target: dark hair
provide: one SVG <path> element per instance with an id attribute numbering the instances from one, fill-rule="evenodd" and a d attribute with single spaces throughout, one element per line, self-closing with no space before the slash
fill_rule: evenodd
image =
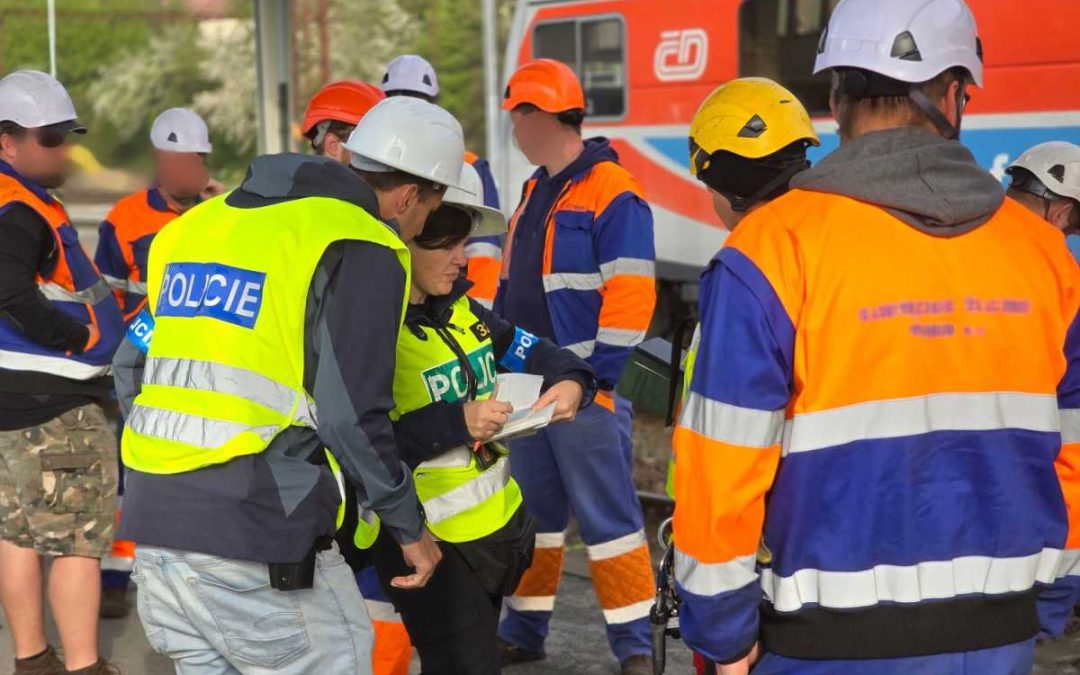
<path id="1" fill-rule="evenodd" d="M 402 96 L 406 97 L 415 98 L 431 103 L 436 103 L 437 97 L 430 96 L 417 91 L 407 90 L 392 90 L 384 92 L 387 98 L 398 96 Z"/>
<path id="2" fill-rule="evenodd" d="M 17 138 L 22 136 L 26 132 L 26 128 L 23 127 L 15 122 L 8 120 L 0 121 L 0 135 L 7 134 Z"/>
<path id="3" fill-rule="evenodd" d="M 446 188 L 436 183 L 399 170 L 383 171 L 379 172 L 363 170 L 353 167 L 354 171 L 359 175 L 364 182 L 377 191 L 388 191 L 404 185 L 413 184 L 418 187 L 420 200 L 425 200 L 444 193 Z"/>
<path id="4" fill-rule="evenodd" d="M 465 210 L 450 204 L 444 204 L 430 214 L 421 233 L 414 238 L 413 242 L 422 249 L 434 250 L 454 247 L 463 241 L 467 239 L 472 229 L 472 216 Z"/>
<path id="5" fill-rule="evenodd" d="M 554 114 L 558 121 L 563 124 L 570 127 L 580 134 L 585 117 L 585 111 L 582 109 L 571 109 Z M 530 103 L 522 103 L 514 108 L 527 113 L 532 112 L 546 112 L 534 104 Z"/>
<path id="6" fill-rule="evenodd" d="M 355 128 L 355 125 L 336 120 L 328 120 L 320 122 L 311 128 L 306 135 L 311 143 L 312 149 L 317 153 L 321 155 L 324 151 L 326 135 L 332 134 L 340 140 L 344 142 Z M 325 127 L 325 133 L 320 133 L 320 127 Z"/>
<path id="7" fill-rule="evenodd" d="M 831 91 L 837 105 L 836 118 L 841 136 L 850 138 L 859 119 L 867 115 L 907 115 L 907 126 L 919 126 L 931 123 L 930 119 L 906 93 L 913 88 L 924 92 L 931 101 L 936 101 L 944 96 L 952 82 L 966 83 L 971 80 L 968 71 L 961 67 L 954 67 L 925 82 L 913 85 L 858 69 L 848 69 L 834 72 Z M 861 95 L 852 91 L 848 82 L 853 79 L 864 81 L 866 90 L 878 90 Z M 883 95 L 881 89 L 889 90 Z"/>

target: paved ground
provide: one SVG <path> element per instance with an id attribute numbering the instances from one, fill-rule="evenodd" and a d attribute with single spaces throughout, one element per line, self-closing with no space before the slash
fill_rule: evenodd
<path id="1" fill-rule="evenodd" d="M 583 554 L 575 553 L 567 562 L 568 572 L 561 587 L 547 649 L 548 659 L 538 663 L 520 665 L 506 671 L 510 675 L 616 675 L 619 667 L 607 647 L 600 611 L 588 579 L 583 573 L 586 567 Z M 126 675 L 168 675 L 173 672 L 169 662 L 151 652 L 137 618 L 134 614 L 124 621 L 103 621 L 101 640 L 103 654 L 122 669 Z M 693 672 L 688 651 L 679 643 L 669 642 L 669 673 L 673 675 L 689 675 Z M 7 675 L 10 671 L 12 649 L 9 631 L 0 626 L 0 673 Z M 58 644 L 54 628 L 52 642 Z M 418 665 L 412 672 L 419 673 Z"/>

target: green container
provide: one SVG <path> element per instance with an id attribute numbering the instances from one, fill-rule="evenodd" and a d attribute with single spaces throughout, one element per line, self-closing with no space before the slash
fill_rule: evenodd
<path id="1" fill-rule="evenodd" d="M 672 343 L 662 338 L 652 338 L 636 346 L 628 361 L 616 390 L 619 395 L 631 401 L 636 411 L 641 411 L 666 417 L 671 403 L 671 362 Z M 680 353 L 675 392 L 676 397 L 681 392 L 682 382 L 682 363 L 686 353 Z"/>

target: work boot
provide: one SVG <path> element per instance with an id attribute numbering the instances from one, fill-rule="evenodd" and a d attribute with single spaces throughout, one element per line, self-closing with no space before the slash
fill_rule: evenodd
<path id="1" fill-rule="evenodd" d="M 621 662 L 621 675 L 653 675 L 653 662 L 651 656 L 645 655 L 634 655 L 626 659 Z"/>
<path id="2" fill-rule="evenodd" d="M 23 659 L 15 659 L 15 668 L 14 675 L 62 675 L 66 672 L 64 665 L 52 647 L 48 647 L 45 651 L 35 656 Z"/>
<path id="3" fill-rule="evenodd" d="M 505 667 L 516 664 L 538 661 L 545 659 L 547 654 L 542 650 L 536 651 L 524 649 L 506 641 L 499 639 L 501 655 L 501 666 Z"/>
<path id="4" fill-rule="evenodd" d="M 117 667 L 107 662 L 104 659 L 100 658 L 95 664 L 73 671 L 62 671 L 69 675 L 123 675 L 122 671 Z"/>
<path id="5" fill-rule="evenodd" d="M 127 617 L 130 612 L 131 608 L 126 589 L 119 588 L 103 587 L 102 592 L 99 613 L 99 617 L 103 619 L 121 619 Z"/>

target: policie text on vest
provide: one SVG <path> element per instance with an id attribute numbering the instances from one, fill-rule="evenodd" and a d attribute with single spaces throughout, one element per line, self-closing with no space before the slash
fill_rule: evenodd
<path id="1" fill-rule="evenodd" d="M 249 329 L 254 327 L 261 307 L 266 279 L 266 273 L 232 267 L 216 263 L 193 263 L 186 262 L 167 264 L 156 308 L 156 316 L 189 317 L 203 316 L 220 320 Z"/>

